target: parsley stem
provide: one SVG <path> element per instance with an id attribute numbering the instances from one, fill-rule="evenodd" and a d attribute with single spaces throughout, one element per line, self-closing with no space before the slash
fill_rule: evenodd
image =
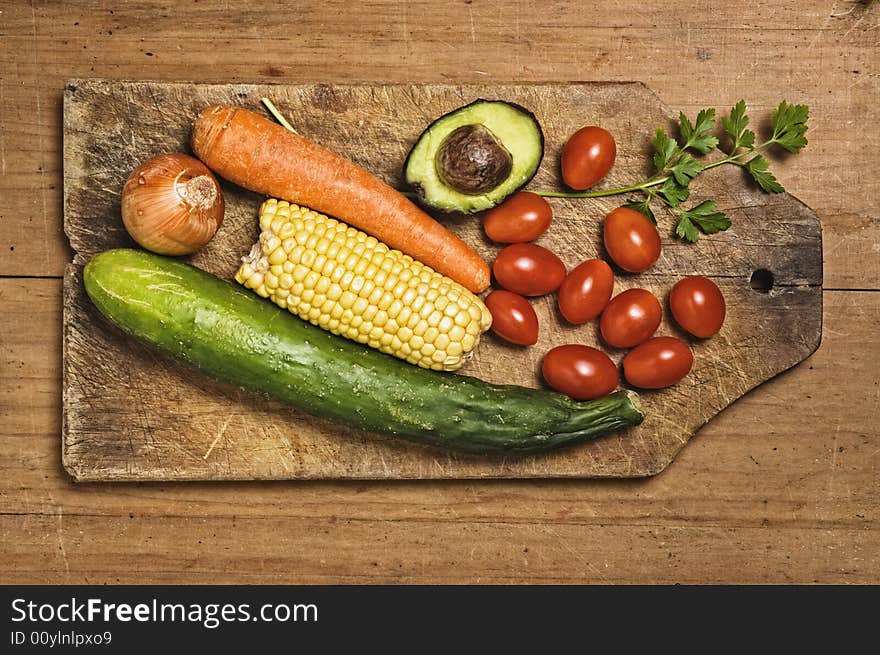
<path id="1" fill-rule="evenodd" d="M 655 186 L 659 186 L 669 179 L 669 175 L 662 177 L 649 179 L 639 184 L 625 187 L 595 191 L 573 192 L 538 190 L 532 192 L 537 195 L 545 197 L 562 198 L 595 198 L 619 195 L 636 191 L 641 191 Z"/>

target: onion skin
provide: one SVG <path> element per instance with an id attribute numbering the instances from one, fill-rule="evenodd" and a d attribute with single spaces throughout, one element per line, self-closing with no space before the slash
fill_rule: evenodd
<path id="1" fill-rule="evenodd" d="M 146 161 L 133 171 L 123 187 L 121 205 L 123 223 L 130 236 L 144 248 L 158 254 L 169 255 L 184 255 L 193 253 L 208 243 L 222 223 L 225 205 L 220 186 L 211 171 L 199 160 L 181 153 L 158 155 Z"/>

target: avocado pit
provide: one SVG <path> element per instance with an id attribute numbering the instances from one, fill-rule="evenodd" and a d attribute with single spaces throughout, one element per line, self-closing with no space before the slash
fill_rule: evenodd
<path id="1" fill-rule="evenodd" d="M 472 124 L 459 127 L 449 134 L 438 149 L 435 161 L 436 170 L 443 183 L 464 194 L 475 195 L 487 193 L 501 184 L 509 175 L 512 169 L 513 163 L 511 154 L 488 128 L 479 124 Z"/>

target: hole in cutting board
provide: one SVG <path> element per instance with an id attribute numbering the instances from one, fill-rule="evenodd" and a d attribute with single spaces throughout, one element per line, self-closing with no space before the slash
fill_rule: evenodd
<path id="1" fill-rule="evenodd" d="M 762 268 L 754 270 L 750 278 L 750 285 L 752 289 L 761 293 L 767 293 L 774 287 L 774 276 L 772 272 Z"/>

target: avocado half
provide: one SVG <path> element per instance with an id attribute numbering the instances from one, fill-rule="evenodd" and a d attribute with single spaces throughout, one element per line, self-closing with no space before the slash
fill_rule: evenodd
<path id="1" fill-rule="evenodd" d="M 537 171 L 543 158 L 544 146 L 543 133 L 534 115 L 523 107 L 510 102 L 480 99 L 440 117 L 428 126 L 411 149 L 405 164 L 405 180 L 426 206 L 449 212 L 476 213 L 498 205 L 529 182 Z"/>

